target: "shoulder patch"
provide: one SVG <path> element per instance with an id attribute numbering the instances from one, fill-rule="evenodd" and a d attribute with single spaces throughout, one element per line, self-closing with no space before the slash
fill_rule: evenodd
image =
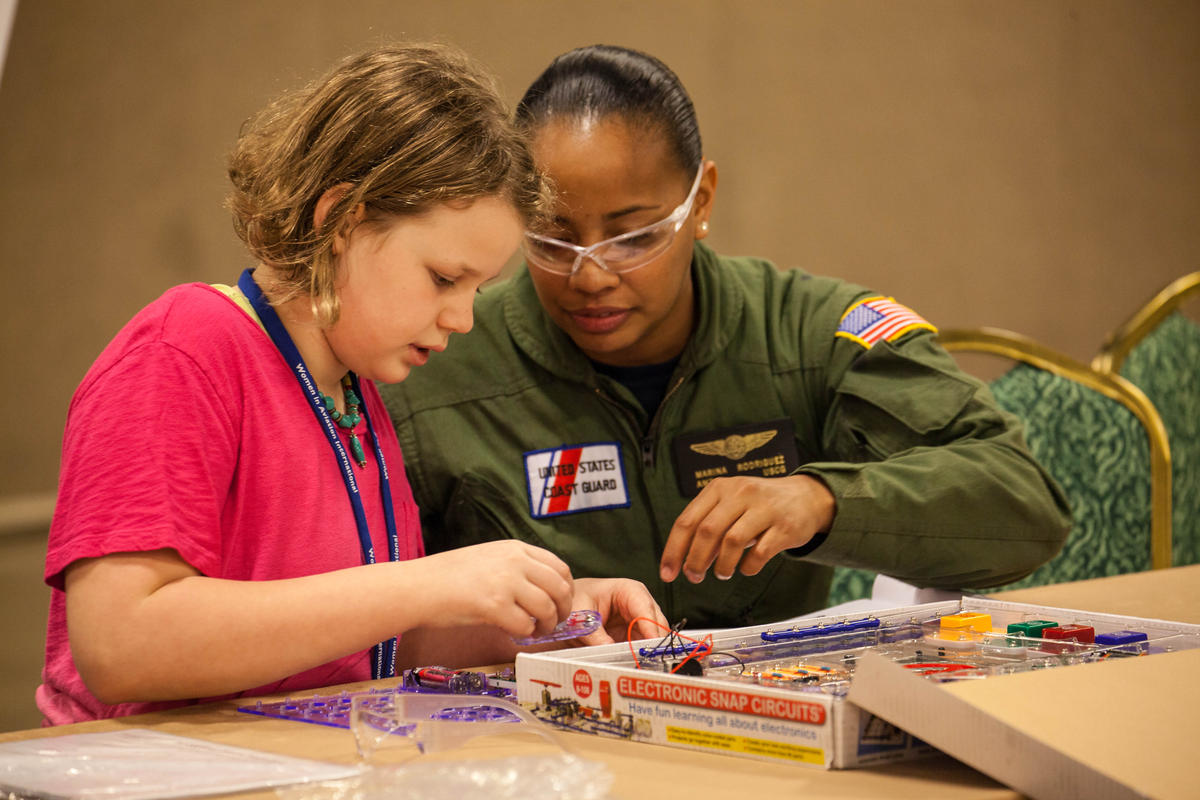
<path id="1" fill-rule="evenodd" d="M 878 341 L 894 341 L 903 335 L 915 329 L 926 329 L 936 333 L 937 329 L 914 311 L 889 297 L 875 296 L 858 301 L 848 308 L 842 317 L 834 336 L 851 339 L 869 350 Z"/>

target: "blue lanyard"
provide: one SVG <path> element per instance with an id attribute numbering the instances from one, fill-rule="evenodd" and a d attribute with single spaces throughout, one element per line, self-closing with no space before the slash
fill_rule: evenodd
<path id="1" fill-rule="evenodd" d="M 296 377 L 337 458 L 355 518 L 364 564 L 377 563 L 361 497 L 350 459 L 320 394 L 298 350 L 278 316 L 252 277 L 252 270 L 246 269 L 239 278 L 238 287 L 251 303 L 268 334 Z M 379 471 L 382 502 L 388 539 L 389 561 L 399 561 L 399 539 L 396 526 L 387 469 L 379 438 L 375 433 L 364 399 L 360 411 L 370 434 Z M 372 647 L 372 675 L 374 679 L 394 677 L 397 639 L 393 638 Z M 356 375 L 350 373 L 352 388 L 360 398 L 364 398 Z"/>

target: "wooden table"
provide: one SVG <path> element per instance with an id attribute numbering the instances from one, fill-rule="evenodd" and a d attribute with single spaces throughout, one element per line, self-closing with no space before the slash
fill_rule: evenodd
<path id="1" fill-rule="evenodd" d="M 1200 624 L 1200 564 L 1187 566 L 997 593 L 994 597 L 1020 602 L 1106 613 Z"/>
<path id="2" fill-rule="evenodd" d="M 1011 800 L 1020 796 L 971 768 L 945 756 L 858 770 L 824 770 L 565 732 L 564 741 L 580 756 L 605 762 L 615 776 L 613 798 L 663 797 L 697 793 L 720 798 L 795 796 L 809 798 L 946 798 Z M 235 710 L 244 700 L 73 725 L 0 734 L 0 742 L 85 732 L 145 728 L 265 751 L 351 764 L 356 758 L 353 738 L 346 730 L 245 714 Z M 994 596 L 1008 600 L 1100 612 L 1200 623 L 1200 565 L 1001 593 Z M 463 759 L 496 757 L 530 751 L 531 744 L 481 738 L 455 750 L 450 757 Z M 371 683 L 313 691 L 317 695 L 362 689 Z M 414 758 L 411 751 L 389 750 L 392 759 Z M 273 791 L 244 796 L 275 799 Z"/>

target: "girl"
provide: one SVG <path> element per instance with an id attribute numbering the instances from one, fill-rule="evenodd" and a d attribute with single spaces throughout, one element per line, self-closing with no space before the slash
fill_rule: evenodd
<path id="1" fill-rule="evenodd" d="M 824 606 L 833 564 L 865 568 L 923 586 L 984 587 L 1017 579 L 1056 553 L 1069 523 L 1065 499 L 1026 450 L 1017 423 L 997 409 L 983 385 L 961 372 L 936 342 L 932 325 L 910 310 L 860 287 L 751 259 L 722 257 L 707 247 L 717 185 L 717 165 L 705 159 L 692 101 L 674 73 L 654 57 L 619 47 L 593 45 L 563 54 L 533 82 L 518 107 L 518 120 L 529 130 L 536 162 L 555 184 L 557 200 L 549 226 L 525 234 L 526 270 L 483 296 L 471 344 L 436 360 L 429 372 L 387 394 L 433 549 L 508 536 L 552 548 L 578 574 L 634 577 L 649 586 L 669 617 L 704 627 L 776 621 Z M 611 453 L 617 469 L 578 475 L 569 492 L 561 465 L 602 462 Z M 472 393 L 460 389 L 467 375 L 497 387 Z M 556 475 L 550 487 L 536 480 L 544 469 Z M 505 423 L 484 429 L 484 418 Z"/>
<path id="2" fill-rule="evenodd" d="M 59 497 L 50 535 L 45 579 L 53 588 L 45 672 L 36 699 L 51 724 L 152 710 L 217 696 L 282 692 L 395 674 L 397 663 L 491 663 L 513 656 L 512 636 L 546 633 L 574 607 L 598 607 L 613 631 L 637 615 L 663 619 L 644 588 L 632 582 L 574 581 L 566 563 L 544 550 L 512 540 L 424 558 L 417 514 L 398 445 L 372 381 L 400 381 L 472 324 L 472 303 L 480 285 L 497 274 L 543 206 L 543 188 L 523 139 L 512 127 L 489 79 L 461 55 L 441 47 L 415 45 L 380 49 L 346 60 L 320 81 L 271 105 L 246 126 L 231 157 L 232 207 L 237 232 L 260 264 L 232 286 L 188 285 L 172 289 L 137 315 L 101 354 L 72 400 L 65 434 Z"/>

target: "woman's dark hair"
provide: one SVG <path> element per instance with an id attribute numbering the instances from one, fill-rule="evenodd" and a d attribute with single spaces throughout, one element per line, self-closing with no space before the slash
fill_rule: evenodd
<path id="1" fill-rule="evenodd" d="M 675 155 L 684 171 L 697 169 L 702 159 L 701 138 L 692 101 L 678 78 L 663 62 L 646 53 L 610 45 L 592 45 L 567 52 L 557 57 L 527 90 L 516 110 L 516 121 L 531 131 L 558 116 L 599 119 L 614 114 L 664 133 L 670 138 Z"/>

